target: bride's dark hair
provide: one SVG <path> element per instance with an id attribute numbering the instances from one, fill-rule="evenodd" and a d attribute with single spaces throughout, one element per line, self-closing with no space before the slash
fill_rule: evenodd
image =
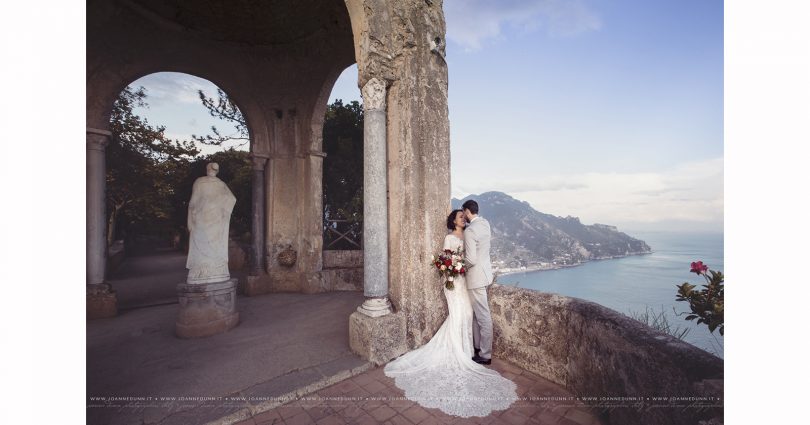
<path id="1" fill-rule="evenodd" d="M 455 209 L 448 215 L 447 220 L 447 228 L 452 231 L 454 231 L 456 227 L 455 223 L 455 218 L 458 212 L 462 212 L 462 210 L 460 209 Z"/>

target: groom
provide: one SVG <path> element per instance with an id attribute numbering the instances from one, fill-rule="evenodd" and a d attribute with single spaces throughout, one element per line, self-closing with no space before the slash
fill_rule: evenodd
<path id="1" fill-rule="evenodd" d="M 493 329 L 487 296 L 487 286 L 492 283 L 493 275 L 490 260 L 490 247 L 491 233 L 489 221 L 478 215 L 479 209 L 477 202 L 473 200 L 467 200 L 462 206 L 464 215 L 468 224 L 464 232 L 464 241 L 465 261 L 467 269 L 466 278 L 468 292 L 474 313 L 473 328 L 473 339 L 475 350 L 475 356 L 471 359 L 480 364 L 491 364 L 493 333 Z"/>

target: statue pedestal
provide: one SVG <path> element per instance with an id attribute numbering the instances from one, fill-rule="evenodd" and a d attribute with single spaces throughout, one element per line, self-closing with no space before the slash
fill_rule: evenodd
<path id="1" fill-rule="evenodd" d="M 176 335 L 181 338 L 194 338 L 205 337 L 225 332 L 236 326 L 239 321 L 239 314 L 236 310 L 236 290 L 238 279 L 232 278 L 223 282 L 196 284 L 183 283 L 176 285 L 179 299 L 179 310 L 176 322 Z"/>

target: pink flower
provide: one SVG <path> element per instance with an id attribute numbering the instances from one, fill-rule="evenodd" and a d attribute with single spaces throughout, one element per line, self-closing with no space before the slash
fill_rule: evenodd
<path id="1" fill-rule="evenodd" d="M 699 275 L 704 274 L 708 270 L 708 266 L 704 265 L 702 261 L 698 261 L 696 262 L 692 262 L 691 264 L 691 268 L 690 272 L 693 272 Z"/>

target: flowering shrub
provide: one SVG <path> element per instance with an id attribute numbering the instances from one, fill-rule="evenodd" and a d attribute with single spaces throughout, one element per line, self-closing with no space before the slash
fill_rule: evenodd
<path id="1" fill-rule="evenodd" d="M 685 282 L 680 285 L 675 285 L 678 289 L 676 301 L 684 301 L 689 303 L 691 311 L 684 319 L 690 321 L 696 319 L 698 324 L 706 323 L 711 333 L 718 328 L 720 335 L 724 335 L 724 277 L 722 272 L 710 270 L 702 261 L 691 262 L 691 272 L 704 277 L 707 283 L 701 290 L 695 290 L 696 286 Z"/>

